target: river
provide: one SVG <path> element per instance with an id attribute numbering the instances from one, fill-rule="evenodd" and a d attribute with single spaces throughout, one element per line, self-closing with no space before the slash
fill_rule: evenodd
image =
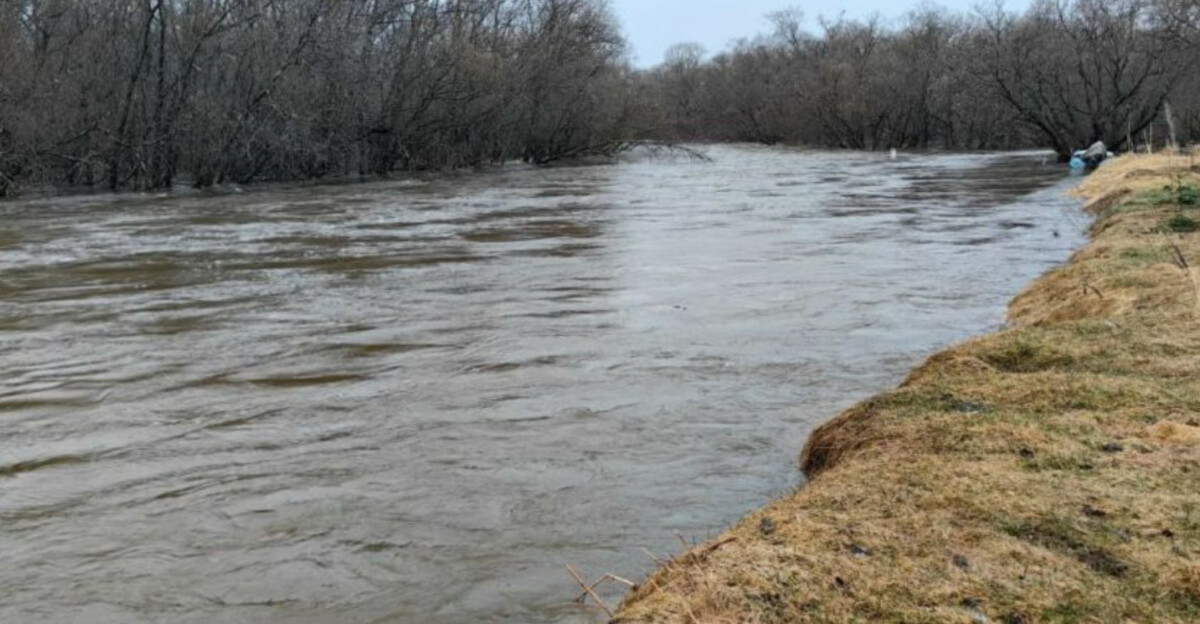
<path id="1" fill-rule="evenodd" d="M 707 148 L 713 162 L 639 157 L 617 165 L 541 169 L 514 167 L 486 173 L 340 186 L 263 187 L 243 193 L 41 199 L 0 205 L 0 621 L 20 624 L 585 622 L 591 613 L 571 603 L 577 589 L 563 567 L 638 578 L 686 539 L 703 539 L 801 482 L 794 460 L 808 432 L 855 401 L 888 387 L 937 348 L 1002 325 L 1007 300 L 1082 243 L 1084 222 L 1064 171 L 1038 154 L 888 156 L 729 146 Z"/>

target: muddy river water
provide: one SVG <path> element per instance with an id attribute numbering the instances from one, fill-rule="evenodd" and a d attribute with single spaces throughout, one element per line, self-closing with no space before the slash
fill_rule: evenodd
<path id="1" fill-rule="evenodd" d="M 1008 299 L 1081 243 L 1083 220 L 1063 172 L 1038 154 L 900 156 L 715 146 L 711 162 L 636 158 L 619 165 L 536 170 L 523 168 L 413 182 L 253 190 L 242 194 L 54 199 L 0 205 L 0 622 L 131 623 L 585 622 L 566 563 L 593 577 L 606 572 L 637 578 L 653 566 L 645 550 L 664 555 L 679 550 L 678 535 L 701 540 L 801 482 L 794 461 L 807 433 L 848 404 L 891 385 L 934 349 L 1000 325 Z"/>

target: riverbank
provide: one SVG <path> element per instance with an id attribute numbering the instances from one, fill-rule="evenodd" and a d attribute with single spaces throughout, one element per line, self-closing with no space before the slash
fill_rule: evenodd
<path id="1" fill-rule="evenodd" d="M 814 432 L 801 457 L 808 485 L 744 519 L 725 534 L 672 560 L 627 597 L 615 620 L 623 622 L 1193 622 L 1200 618 L 1200 276 L 1200 234 L 1192 231 L 1200 209 L 1189 205 L 1200 178 L 1192 157 L 1142 156 L 1116 159 L 1088 178 L 1080 189 L 1096 216 L 1089 243 L 1064 266 L 1044 275 L 1010 304 L 1008 329 L 958 345 L 930 358 L 896 389 L 863 402 Z"/>

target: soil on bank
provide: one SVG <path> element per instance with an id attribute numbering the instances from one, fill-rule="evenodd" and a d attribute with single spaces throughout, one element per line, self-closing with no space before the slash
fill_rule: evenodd
<path id="1" fill-rule="evenodd" d="M 855 406 L 814 433 L 800 458 L 810 481 L 803 489 L 753 514 L 715 540 L 676 557 L 627 596 L 615 619 L 625 623 L 940 622 L 1200 622 L 1200 234 L 1194 231 L 1200 215 L 1193 189 L 1200 188 L 1199 159 L 1188 154 L 1120 157 L 1091 176 L 1080 188 L 1096 215 L 1091 242 L 1066 265 L 1044 276 L 1010 303 L 1010 328 L 940 352 L 911 374 L 900 387 Z"/>

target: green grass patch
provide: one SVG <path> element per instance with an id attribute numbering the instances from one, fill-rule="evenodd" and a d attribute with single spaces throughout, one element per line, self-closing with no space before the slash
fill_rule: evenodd
<path id="1" fill-rule="evenodd" d="M 1169 219 L 1166 224 L 1167 229 L 1173 232 L 1180 233 L 1191 233 L 1200 229 L 1200 223 L 1191 217 L 1180 212 Z"/>

